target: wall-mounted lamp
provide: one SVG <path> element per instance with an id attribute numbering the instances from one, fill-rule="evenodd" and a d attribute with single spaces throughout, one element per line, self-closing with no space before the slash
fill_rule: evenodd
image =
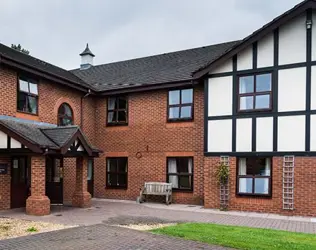
<path id="1" fill-rule="evenodd" d="M 313 23 L 312 20 L 307 20 L 306 23 L 306 27 L 307 29 L 311 29 Z"/>

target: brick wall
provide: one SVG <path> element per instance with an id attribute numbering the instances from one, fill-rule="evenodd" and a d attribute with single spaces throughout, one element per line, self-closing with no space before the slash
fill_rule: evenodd
<path id="1" fill-rule="evenodd" d="M 0 159 L 0 163 L 7 164 L 8 164 L 8 173 L 4 175 L 0 175 L 0 210 L 9 209 L 11 201 L 10 200 L 11 178 L 11 172 L 10 174 L 11 168 L 11 159 L 8 157 L 1 157 Z"/>
<path id="2" fill-rule="evenodd" d="M 57 124 L 57 119 L 58 109 L 61 104 L 65 102 L 71 106 L 74 114 L 74 123 L 79 126 L 81 122 L 81 110 L 80 106 L 82 97 L 85 93 L 48 81 L 42 79 L 34 78 L 39 81 L 38 89 L 39 93 L 39 106 L 38 115 L 33 115 L 17 112 L 17 93 L 18 73 L 14 70 L 5 67 L 1 64 L 0 69 L 0 86 L 1 90 L 0 95 L 0 115 L 7 115 L 25 119 L 34 120 L 56 124 Z M 83 99 L 83 108 L 84 112 L 83 127 L 82 129 L 90 142 L 94 145 L 95 125 L 95 99 L 90 96 Z M 65 177 L 63 182 L 64 190 L 65 203 L 70 205 L 75 185 L 75 159 L 65 159 L 64 168 L 65 166 Z M 0 210 L 10 208 L 10 174 L 6 175 L 0 176 Z"/>
<path id="3" fill-rule="evenodd" d="M 167 100 L 168 90 L 163 90 L 159 91 L 138 93 L 129 95 L 129 125 L 122 127 L 106 127 L 106 99 L 98 99 L 96 106 L 96 145 L 105 151 L 99 159 L 95 159 L 95 196 L 98 197 L 122 199 L 135 199 L 139 195 L 139 191 L 145 181 L 166 181 L 166 158 L 169 156 L 194 156 L 194 191 L 189 193 L 181 192 L 174 193 L 174 201 L 184 203 L 200 203 L 203 198 L 203 90 L 201 86 L 194 89 L 194 122 L 174 123 L 167 123 Z M 121 190 L 106 188 L 106 157 L 112 157 L 114 156 L 128 156 L 128 186 L 127 190 Z M 141 158 L 136 157 L 137 152 L 142 154 Z"/>
<path id="4" fill-rule="evenodd" d="M 295 157 L 294 178 L 295 182 L 294 191 L 294 211 L 282 210 L 282 189 L 283 185 L 282 180 L 283 157 L 273 157 L 272 174 L 272 198 L 246 197 L 241 197 L 236 195 L 236 170 L 237 172 L 236 158 L 232 157 L 230 159 L 230 174 L 229 187 L 230 193 L 229 206 L 229 210 L 250 211 L 254 212 L 275 213 L 286 215 L 316 216 L 316 157 Z M 218 168 L 220 159 L 217 157 L 206 157 L 204 161 L 205 180 L 204 184 L 205 188 L 205 207 L 210 208 L 219 208 L 219 186 L 215 174 Z"/>

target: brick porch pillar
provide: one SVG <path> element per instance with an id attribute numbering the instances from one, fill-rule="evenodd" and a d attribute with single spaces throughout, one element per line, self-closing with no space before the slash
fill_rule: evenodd
<path id="1" fill-rule="evenodd" d="M 45 165 L 46 159 L 44 156 L 37 156 L 31 158 L 31 196 L 27 199 L 26 204 L 26 214 L 41 216 L 50 214 L 50 202 L 49 198 L 45 194 L 45 187 L 46 177 L 45 173 L 46 169 Z"/>
<path id="2" fill-rule="evenodd" d="M 76 186 L 75 191 L 72 198 L 72 206 L 77 207 L 90 207 L 91 205 L 91 196 L 89 192 L 87 190 L 87 180 L 88 162 L 88 158 L 78 157 L 76 160 Z"/>

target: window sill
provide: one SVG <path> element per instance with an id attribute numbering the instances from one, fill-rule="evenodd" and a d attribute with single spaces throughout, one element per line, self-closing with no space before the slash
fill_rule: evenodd
<path id="1" fill-rule="evenodd" d="M 272 199 L 272 195 L 270 194 L 264 195 L 260 194 L 262 195 L 258 194 L 241 194 L 237 193 L 236 195 L 237 199 L 238 197 L 243 198 L 253 198 Z"/>
<path id="2" fill-rule="evenodd" d="M 109 189 L 112 190 L 110 189 L 115 190 L 127 190 L 127 187 L 123 187 L 111 186 L 105 186 L 105 189 Z"/>
<path id="3" fill-rule="evenodd" d="M 39 121 L 39 117 L 38 114 L 34 114 L 26 112 L 21 111 L 17 111 L 16 116 L 18 118 L 26 119 L 30 120 L 34 120 Z"/>
<path id="4" fill-rule="evenodd" d="M 187 190 L 189 189 L 172 189 L 172 192 L 177 193 L 193 193 L 193 189 Z"/>

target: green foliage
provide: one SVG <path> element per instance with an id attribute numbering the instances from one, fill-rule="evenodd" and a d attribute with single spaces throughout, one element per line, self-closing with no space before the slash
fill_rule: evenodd
<path id="1" fill-rule="evenodd" d="M 29 51 L 23 48 L 20 44 L 16 45 L 15 44 L 11 44 L 11 48 L 23 53 L 28 55 L 31 53 Z"/>
<path id="2" fill-rule="evenodd" d="M 33 227 L 29 227 L 27 230 L 27 232 L 36 232 L 39 230 L 37 228 Z"/>
<path id="3" fill-rule="evenodd" d="M 227 165 L 221 164 L 220 165 L 218 169 L 216 174 L 217 176 L 218 182 L 221 184 L 227 184 L 229 176 L 229 167 Z"/>
<path id="4" fill-rule="evenodd" d="M 180 237 L 187 240 L 192 240 L 206 243 L 216 245 L 238 249 L 272 250 L 315 250 L 316 248 L 316 234 L 311 234 L 297 233 L 278 230 L 263 229 L 243 227 L 200 223 L 186 223 L 152 230 L 153 233 L 162 234 L 176 237 Z"/>

